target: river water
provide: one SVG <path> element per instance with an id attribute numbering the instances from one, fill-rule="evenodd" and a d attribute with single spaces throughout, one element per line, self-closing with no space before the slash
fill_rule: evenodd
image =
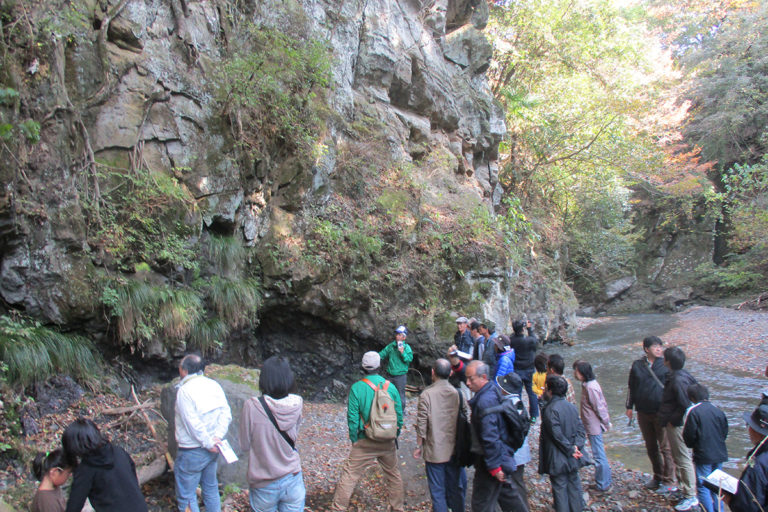
<path id="1" fill-rule="evenodd" d="M 574 385 L 579 400 L 581 384 L 574 378 L 570 365 L 578 358 L 591 363 L 606 398 L 614 429 L 603 436 L 609 459 L 619 460 L 628 468 L 651 472 L 640 431 L 635 420 L 630 427 L 625 412 L 628 374 L 632 361 L 642 356 L 642 338 L 653 334 L 664 339 L 664 334 L 676 325 L 675 317 L 670 314 L 639 314 L 612 318 L 589 326 L 578 332 L 576 344 L 572 347 L 562 346 L 555 347 L 545 346 L 544 351 L 548 353 L 560 353 L 566 361 L 566 375 Z M 743 372 L 725 367 L 717 367 L 692 359 L 687 359 L 685 367 L 698 381 L 709 389 L 711 402 L 723 410 L 727 417 L 729 425 L 727 444 L 729 459 L 723 468 L 731 474 L 738 475 L 743 465 L 745 455 L 750 445 L 742 413 L 752 411 L 757 404 L 761 389 L 766 388 L 765 380 Z M 712 350 L 721 350 L 714 339 Z"/>

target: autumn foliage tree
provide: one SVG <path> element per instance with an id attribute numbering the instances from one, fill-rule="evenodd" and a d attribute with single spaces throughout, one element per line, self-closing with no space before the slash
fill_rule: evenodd
<path id="1" fill-rule="evenodd" d="M 565 274 L 583 295 L 597 295 L 605 281 L 633 272 L 636 238 L 631 217 L 629 185 L 639 179 L 645 180 L 663 163 L 664 155 L 642 121 L 657 100 L 661 82 L 668 79 L 655 63 L 664 59 L 657 47 L 650 43 L 643 9 L 620 8 L 610 1 L 523 0 L 516 2 L 493 2 L 492 19 L 488 30 L 495 48 L 495 60 L 489 72 L 494 92 L 506 109 L 509 138 L 502 146 L 503 164 L 500 177 L 506 193 L 517 198 L 541 236 L 543 247 L 563 262 Z"/>

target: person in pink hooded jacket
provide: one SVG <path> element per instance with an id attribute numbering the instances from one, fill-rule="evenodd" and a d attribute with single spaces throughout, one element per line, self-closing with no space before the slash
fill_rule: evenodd
<path id="1" fill-rule="evenodd" d="M 611 484 L 611 472 L 604 447 L 602 434 L 610 429 L 611 425 L 607 404 L 600 386 L 596 379 L 591 365 L 584 361 L 577 361 L 573 364 L 575 377 L 582 382 L 582 389 L 580 407 L 580 413 L 593 455 L 595 466 L 595 484 L 588 487 L 601 495 L 610 491 Z"/>

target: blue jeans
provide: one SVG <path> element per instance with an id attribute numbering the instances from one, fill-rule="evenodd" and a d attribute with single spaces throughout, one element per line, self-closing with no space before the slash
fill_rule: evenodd
<path id="1" fill-rule="evenodd" d="M 300 471 L 295 474 L 289 474 L 276 480 L 264 487 L 258 489 L 254 488 L 249 489 L 249 499 L 251 507 L 254 512 L 302 512 L 304 509 L 306 492 L 302 472 Z"/>
<path id="2" fill-rule="evenodd" d="M 184 512 L 187 506 L 193 512 L 199 512 L 196 494 L 196 489 L 200 484 L 204 504 L 207 512 L 221 512 L 221 506 L 216 472 L 218 452 L 213 453 L 203 448 L 197 448 L 189 449 L 179 448 L 174 468 L 176 492 L 179 511 Z"/>
<path id="3" fill-rule="evenodd" d="M 537 396 L 533 390 L 532 381 L 532 377 L 536 370 L 535 369 L 519 370 L 514 370 L 516 374 L 520 377 L 525 387 L 529 402 L 529 414 L 532 419 L 537 418 L 539 414 L 538 400 Z"/>
<path id="4" fill-rule="evenodd" d="M 725 508 L 722 501 L 718 501 L 717 494 L 703 486 L 703 478 L 707 476 L 716 469 L 722 469 L 722 463 L 717 464 L 695 464 L 695 469 L 697 484 L 697 496 L 702 507 L 708 512 L 715 512 L 715 504 L 717 504 L 719 512 L 723 512 Z"/>
<path id="5" fill-rule="evenodd" d="M 609 488 L 612 482 L 610 466 L 608 462 L 603 443 L 602 434 L 598 435 L 588 435 L 589 440 L 595 464 L 595 479 L 598 490 L 605 490 Z"/>
<path id="6" fill-rule="evenodd" d="M 442 463 L 435 463 L 425 462 L 429 488 L 434 512 L 448 512 L 449 507 L 454 512 L 464 512 L 467 481 L 466 473 L 464 468 L 450 462 Z"/>

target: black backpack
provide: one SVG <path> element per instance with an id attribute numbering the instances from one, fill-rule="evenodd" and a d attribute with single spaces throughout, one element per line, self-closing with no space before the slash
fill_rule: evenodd
<path id="1" fill-rule="evenodd" d="M 521 400 L 516 396 L 501 399 L 501 404 L 487 409 L 481 414 L 481 418 L 492 413 L 500 413 L 507 430 L 508 436 L 508 443 L 511 448 L 516 451 L 522 446 L 529 431 L 530 425 L 530 418 Z"/>
<path id="2" fill-rule="evenodd" d="M 460 400 L 460 405 L 457 417 L 457 422 L 456 439 L 453 456 L 456 464 L 462 467 L 471 466 L 474 460 L 474 456 L 471 451 L 472 445 L 472 439 L 471 426 L 468 417 L 466 404 L 462 392 L 457 390 Z"/>

